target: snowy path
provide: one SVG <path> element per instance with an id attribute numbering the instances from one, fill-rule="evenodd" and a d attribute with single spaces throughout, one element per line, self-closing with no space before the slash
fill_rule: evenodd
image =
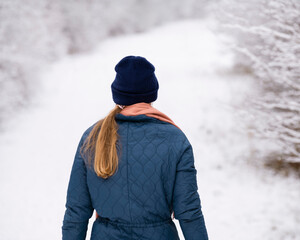
<path id="1" fill-rule="evenodd" d="M 93 123 L 107 114 L 114 106 L 111 95 L 110 85 L 115 75 L 114 66 L 125 55 L 143 55 L 155 64 L 160 86 L 157 100 L 153 106 L 165 113 L 177 123 L 187 135 L 193 145 L 196 164 L 199 190 L 208 231 L 211 240 L 251 240 L 300 239 L 300 208 L 297 203 L 300 199 L 300 184 L 291 178 L 282 179 L 247 167 L 245 161 L 250 154 L 252 144 L 247 135 L 237 131 L 238 124 L 230 107 L 231 103 L 238 103 L 243 95 L 251 85 L 246 79 L 238 79 L 225 74 L 231 65 L 232 57 L 216 36 L 209 30 L 210 22 L 192 21 L 183 21 L 160 27 L 144 33 L 108 39 L 100 44 L 96 50 L 90 53 L 73 57 L 67 57 L 48 68 L 42 75 L 44 87 L 37 99 L 36 105 L 8 124 L 8 131 L 0 136 L 0 166 L 2 171 L 0 177 L 0 240 L 20 240 L 61 239 L 61 228 L 64 211 L 67 185 L 76 147 L 83 131 Z M 183 238 L 177 219 L 175 222 L 181 237 Z M 94 217 L 92 216 L 89 226 L 89 234 Z"/>

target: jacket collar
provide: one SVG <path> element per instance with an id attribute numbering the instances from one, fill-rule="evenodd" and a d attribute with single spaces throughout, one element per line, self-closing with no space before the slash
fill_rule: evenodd
<path id="1" fill-rule="evenodd" d="M 124 110 L 123 108 L 120 113 L 116 115 L 116 119 L 127 120 L 152 120 L 152 122 L 154 117 L 155 121 L 157 119 L 163 121 L 168 122 L 180 129 L 168 116 L 152 106 L 151 105 L 150 103 L 141 102 L 134 104 L 126 106 L 125 106 Z"/>

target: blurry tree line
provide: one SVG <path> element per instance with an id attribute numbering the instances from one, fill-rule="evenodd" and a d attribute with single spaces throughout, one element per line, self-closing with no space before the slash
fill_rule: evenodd
<path id="1" fill-rule="evenodd" d="M 58 0 L 0 0 L 0 123 L 11 116 L 21 107 L 28 104 L 37 90 L 39 83 L 35 77 L 45 63 L 51 62 L 66 54 L 73 54 L 90 50 L 105 37 L 142 31 L 165 22 L 190 17 L 200 17 L 204 16 L 208 0 L 188 0 L 184 1 L 168 0 L 163 1 L 153 0 L 66 0 L 62 1 Z"/>
<path id="2" fill-rule="evenodd" d="M 186 18 L 200 18 L 212 13 L 219 21 L 221 31 L 234 37 L 236 43 L 232 48 L 236 54 L 236 69 L 244 74 L 250 74 L 256 78 L 259 91 L 259 95 L 247 100 L 244 104 L 243 121 L 250 128 L 251 134 L 277 144 L 277 148 L 262 159 L 265 164 L 280 169 L 293 169 L 300 172 L 300 53 L 300 0 L 254 0 L 250 1 L 240 0 L 188 0 L 184 1 L 172 0 L 159 1 L 155 0 L 67 0 L 63 1 L 55 0 L 0 0 L 0 128 L 2 120 L 7 119 L 21 107 L 28 104 L 37 90 L 39 83 L 35 77 L 38 72 L 45 64 L 56 60 L 66 54 L 74 54 L 90 50 L 103 39 L 109 36 L 145 31 L 151 27 L 170 21 Z"/>
<path id="3" fill-rule="evenodd" d="M 252 126 L 251 132 L 256 136 L 266 139 L 276 144 L 276 149 L 264 157 L 264 164 L 273 168 L 284 171 L 287 173 L 291 170 L 296 171 L 300 175 L 300 0 L 255 0 L 251 1 L 237 0 L 221 0 L 215 7 L 216 17 L 221 21 L 220 29 L 234 37 L 236 43 L 232 47 L 236 54 L 236 68 L 243 72 L 252 74 L 257 80 L 257 85 L 260 93 L 252 99 L 247 99 L 244 106 L 243 120 L 248 126 Z"/>

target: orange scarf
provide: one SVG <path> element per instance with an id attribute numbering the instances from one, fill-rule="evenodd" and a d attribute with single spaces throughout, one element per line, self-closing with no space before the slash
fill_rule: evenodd
<path id="1" fill-rule="evenodd" d="M 156 118 L 162 121 L 168 122 L 180 129 L 167 115 L 161 112 L 152 106 L 148 103 L 142 102 L 140 102 L 138 103 L 126 106 L 120 113 L 127 116 L 133 116 L 143 114 L 147 115 L 147 116 Z"/>
<path id="2" fill-rule="evenodd" d="M 142 114 L 148 115 L 147 116 L 156 118 L 162 121 L 168 122 L 172 124 L 180 129 L 169 117 L 155 108 L 150 105 L 150 103 L 140 102 L 138 103 L 126 106 L 124 109 L 122 109 L 120 113 L 127 116 L 134 116 Z M 172 219 L 174 219 L 174 211 L 172 214 Z M 96 211 L 96 219 L 98 218 L 98 214 Z"/>

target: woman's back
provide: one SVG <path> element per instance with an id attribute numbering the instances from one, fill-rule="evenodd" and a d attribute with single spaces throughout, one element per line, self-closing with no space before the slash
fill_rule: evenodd
<path id="1" fill-rule="evenodd" d="M 103 178 L 98 176 L 92 165 L 88 164 L 86 155 L 82 155 L 80 150 L 87 138 L 98 122 L 89 127 L 83 134 L 77 148 L 69 182 L 65 214 L 62 228 L 64 240 L 84 240 L 86 236 L 87 225 L 95 209 L 98 217 L 94 221 L 90 240 L 142 240 L 146 239 L 161 240 L 179 240 L 178 232 L 172 218 L 172 213 L 179 220 L 185 239 L 208 240 L 207 234 L 198 193 L 197 180 L 192 147 L 186 136 L 175 124 L 142 114 L 130 116 L 119 113 L 113 116 L 117 124 L 118 141 L 118 169 L 111 177 Z M 146 104 L 137 104 L 140 108 L 144 108 Z"/>
<path id="2" fill-rule="evenodd" d="M 173 186 L 176 168 L 176 159 L 182 146 L 183 145 L 184 137 L 175 126 L 145 115 L 131 116 L 125 116 L 119 113 L 116 117 L 119 128 L 118 132 L 120 137 L 122 152 L 119 162 L 119 168 L 116 174 L 107 179 L 99 179 L 92 170 L 88 172 L 88 186 L 90 190 L 92 201 L 97 212 L 102 218 L 108 218 L 112 221 L 117 222 L 127 223 L 127 228 L 136 226 L 143 227 L 143 236 L 138 237 L 136 236 L 141 230 L 132 228 L 130 234 L 122 235 L 125 239 L 147 239 L 144 232 L 147 232 L 150 239 L 160 239 L 153 236 L 156 233 L 159 237 L 163 234 L 167 234 L 164 239 L 176 239 L 177 232 L 171 217 L 172 210 L 171 203 Z M 102 225 L 96 220 L 93 235 L 103 233 Z M 157 232 L 162 226 L 165 233 Z M 158 227 L 149 227 L 153 225 Z"/>
<path id="3" fill-rule="evenodd" d="M 119 127 L 118 132 L 122 149 L 122 153 L 119 159 L 119 166 L 117 171 L 114 175 L 107 179 L 102 179 L 97 176 L 93 170 L 88 171 L 87 183 L 91 194 L 93 204 L 98 214 L 102 217 L 107 217 L 114 221 L 141 224 L 165 220 L 170 219 L 171 213 L 171 200 L 172 190 L 176 168 L 176 159 L 184 140 L 184 137 L 175 126 L 145 115 L 129 116 L 118 114 L 116 118 Z M 176 141 L 179 146 L 182 141 L 180 148 L 176 147 Z"/>

